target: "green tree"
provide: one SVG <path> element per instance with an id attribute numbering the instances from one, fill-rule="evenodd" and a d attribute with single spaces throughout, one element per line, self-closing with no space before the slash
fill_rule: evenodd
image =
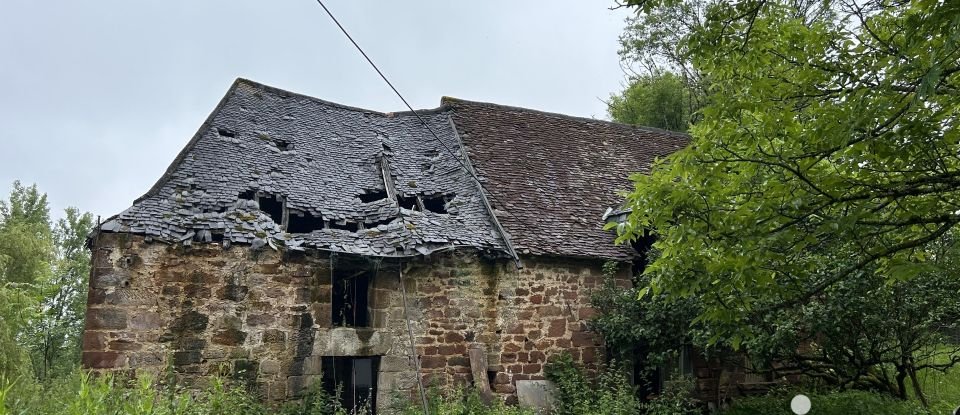
<path id="1" fill-rule="evenodd" d="M 80 213 L 78 209 L 70 207 L 65 210 L 65 217 L 58 220 L 53 232 L 55 244 L 55 257 L 52 264 L 54 278 L 40 288 L 43 297 L 42 312 L 32 326 L 31 345 L 35 373 L 39 379 L 46 379 L 66 374 L 78 364 L 86 303 L 88 278 L 90 271 L 90 257 L 86 249 L 86 239 L 93 227 L 93 216 L 89 213 Z"/>
<path id="2" fill-rule="evenodd" d="M 608 113 L 613 120 L 618 122 L 664 129 L 674 131 L 686 131 L 690 120 L 691 103 L 689 91 L 681 78 L 669 72 L 638 76 L 630 80 L 628 87 L 622 93 L 612 95 L 608 103 Z"/>
<path id="3" fill-rule="evenodd" d="M 736 347 L 754 334 L 747 321 L 760 315 L 805 304 L 833 286 L 867 270 L 890 282 L 909 279 L 924 273 L 947 272 L 931 261 L 930 243 L 943 243 L 960 220 L 960 150 L 957 124 L 960 77 L 957 2 L 829 2 L 830 10 L 804 14 L 790 1 L 749 0 L 735 3 L 718 2 L 707 9 L 704 24 L 683 38 L 693 66 L 709 80 L 709 93 L 702 120 L 692 127 L 692 144 L 656 166 L 650 175 L 635 176 L 636 188 L 629 198 L 632 214 L 619 228 L 624 241 L 651 229 L 659 236 L 656 245 L 662 253 L 647 269 L 650 289 L 677 297 L 697 296 L 705 305 L 698 319 L 718 326 L 714 341 L 725 339 Z M 636 3 L 642 13 L 676 3 L 666 0 Z"/>
<path id="4" fill-rule="evenodd" d="M 0 201 L 0 377 L 11 378 L 29 376 L 32 362 L 33 374 L 42 380 L 67 372 L 79 362 L 80 339 L 84 315 L 89 264 L 89 256 L 85 248 L 86 237 L 94 225 L 90 213 L 80 213 L 76 208 L 68 208 L 55 226 L 51 226 L 47 197 L 34 185 L 27 187 L 15 181 L 8 201 Z"/>

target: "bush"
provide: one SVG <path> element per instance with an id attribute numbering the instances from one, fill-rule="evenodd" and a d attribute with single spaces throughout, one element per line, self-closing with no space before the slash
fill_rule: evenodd
<path id="1" fill-rule="evenodd" d="M 693 378 L 682 376 L 666 382 L 664 389 L 660 394 L 650 401 L 641 405 L 646 415 L 698 415 L 702 412 L 696 399 L 694 399 L 692 393 L 695 386 Z"/>
<path id="2" fill-rule="evenodd" d="M 456 388 L 441 388 L 433 387 L 428 390 L 427 395 L 431 415 L 535 415 L 534 411 L 524 408 L 506 405 L 502 400 L 495 398 L 491 404 L 484 403 L 478 392 L 474 389 Z M 422 405 L 419 399 L 412 400 L 408 397 L 399 395 L 394 397 L 392 414 L 401 415 L 423 415 Z"/>
<path id="3" fill-rule="evenodd" d="M 857 414 L 872 415 L 925 415 L 930 414 L 915 402 L 898 400 L 884 395 L 861 391 L 844 391 L 842 392 L 820 393 L 815 394 L 803 393 L 811 399 L 812 404 L 810 413 L 820 415 L 853 415 Z M 724 415 L 791 415 L 790 402 L 795 395 L 803 392 L 794 392 L 779 391 L 763 396 L 739 398 L 734 403 L 732 408 L 724 412 Z"/>
<path id="4" fill-rule="evenodd" d="M 564 415 L 594 414 L 599 415 L 626 415 L 639 413 L 640 405 L 635 389 L 630 383 L 625 375 L 625 371 L 614 362 L 609 365 L 599 367 L 598 374 L 591 378 L 582 367 L 577 365 L 569 354 L 563 353 L 552 358 L 545 368 L 546 377 L 556 385 L 553 415 Z"/>

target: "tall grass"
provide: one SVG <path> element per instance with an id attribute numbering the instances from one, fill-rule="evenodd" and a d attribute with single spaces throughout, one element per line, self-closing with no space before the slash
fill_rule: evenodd
<path id="1" fill-rule="evenodd" d="M 291 415 L 351 415 L 335 397 L 323 391 L 319 384 L 312 385 L 303 399 L 276 406 L 260 402 L 253 394 L 220 378 L 212 377 L 208 385 L 200 390 L 186 390 L 145 375 L 129 380 L 109 375 L 94 376 L 81 370 L 66 377 L 45 385 L 27 382 L 0 381 L 0 415 L 219 415 L 223 414 L 262 415 L 270 414 Z M 535 415 L 532 411 L 503 404 L 500 400 L 490 403 L 483 402 L 477 393 L 462 389 L 432 389 L 430 395 L 430 415 Z M 386 413 L 400 415 L 422 415 L 421 407 L 402 398 L 393 402 L 395 409 Z M 356 413 L 367 413 L 365 409 Z"/>

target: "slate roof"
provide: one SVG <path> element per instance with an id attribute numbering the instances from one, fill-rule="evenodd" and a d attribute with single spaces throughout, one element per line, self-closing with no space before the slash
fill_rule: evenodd
<path id="1" fill-rule="evenodd" d="M 412 113 L 384 114 L 335 104 L 239 79 L 157 184 L 129 208 L 101 226 L 103 231 L 143 234 L 155 240 L 186 243 L 215 240 L 296 249 L 310 248 L 375 256 L 411 256 L 457 246 L 469 246 L 505 253 L 502 238 L 494 229 L 477 184 L 440 145 Z M 364 203 L 358 197 L 365 193 L 386 191 L 379 160 L 386 160 L 399 197 L 445 198 L 446 213 L 399 208 L 397 201 L 385 198 Z M 273 200 L 279 195 L 289 209 L 326 221 L 328 225 L 308 233 L 285 233 L 281 227 L 281 221 L 260 210 L 264 199 Z M 427 110 L 420 113 L 447 146 L 459 154 L 460 144 L 450 122 L 448 109 Z M 259 205 L 250 193 L 260 191 Z M 365 229 L 349 229 L 362 223 Z"/>
<path id="2" fill-rule="evenodd" d="M 521 254 L 591 257 L 622 260 L 632 258 L 635 253 L 629 245 L 615 246 L 613 233 L 603 230 L 603 216 L 608 207 L 616 209 L 623 203 L 621 192 L 633 189 L 628 176 L 635 172 L 648 173 L 654 160 L 667 155 L 685 146 L 690 139 L 686 135 L 653 128 L 641 127 L 494 104 L 475 102 L 445 97 L 442 104 L 452 111 L 454 123 L 487 190 L 493 194 L 490 200 L 514 247 Z"/>
<path id="3" fill-rule="evenodd" d="M 238 79 L 161 179 L 131 207 L 102 224 L 102 231 L 136 233 L 162 242 L 190 244 L 197 241 L 219 241 L 298 250 L 308 248 L 383 257 L 405 257 L 465 246 L 513 257 L 513 247 L 523 254 L 627 260 L 635 254 L 629 246 L 614 246 L 612 233 L 602 230 L 605 209 L 621 205 L 620 191 L 630 190 L 629 174 L 648 171 L 653 160 L 685 146 L 686 136 L 665 131 L 492 104 L 444 98 L 440 108 L 418 111 L 447 147 L 480 177 L 488 195 L 411 112 L 383 113 L 349 107 Z M 282 227 L 301 217 L 314 218 L 310 232 Z M 290 214 L 280 216 L 267 205 L 282 205 Z"/>

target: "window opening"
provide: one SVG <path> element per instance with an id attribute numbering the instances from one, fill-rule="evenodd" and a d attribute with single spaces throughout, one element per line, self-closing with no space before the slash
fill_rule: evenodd
<path id="1" fill-rule="evenodd" d="M 287 230 L 288 233 L 308 233 L 325 228 L 323 218 L 306 213 L 289 210 Z"/>
<path id="2" fill-rule="evenodd" d="M 436 213 L 440 213 L 443 214 L 447 213 L 446 206 L 445 198 L 441 195 L 436 195 L 432 196 L 424 196 L 422 199 L 423 205 L 426 210 Z"/>
<path id="3" fill-rule="evenodd" d="M 347 413 L 375 415 L 377 388 L 377 378 L 380 356 L 362 357 L 332 357 L 326 356 L 321 358 L 322 370 L 322 385 L 325 392 L 331 396 L 337 396 L 339 386 L 339 400 L 341 405 Z"/>
<path id="4" fill-rule="evenodd" d="M 366 267 L 344 266 L 333 266 L 332 306 L 332 321 L 334 326 L 357 327 L 370 327 L 369 310 L 369 294 L 373 273 L 371 269 Z"/>

